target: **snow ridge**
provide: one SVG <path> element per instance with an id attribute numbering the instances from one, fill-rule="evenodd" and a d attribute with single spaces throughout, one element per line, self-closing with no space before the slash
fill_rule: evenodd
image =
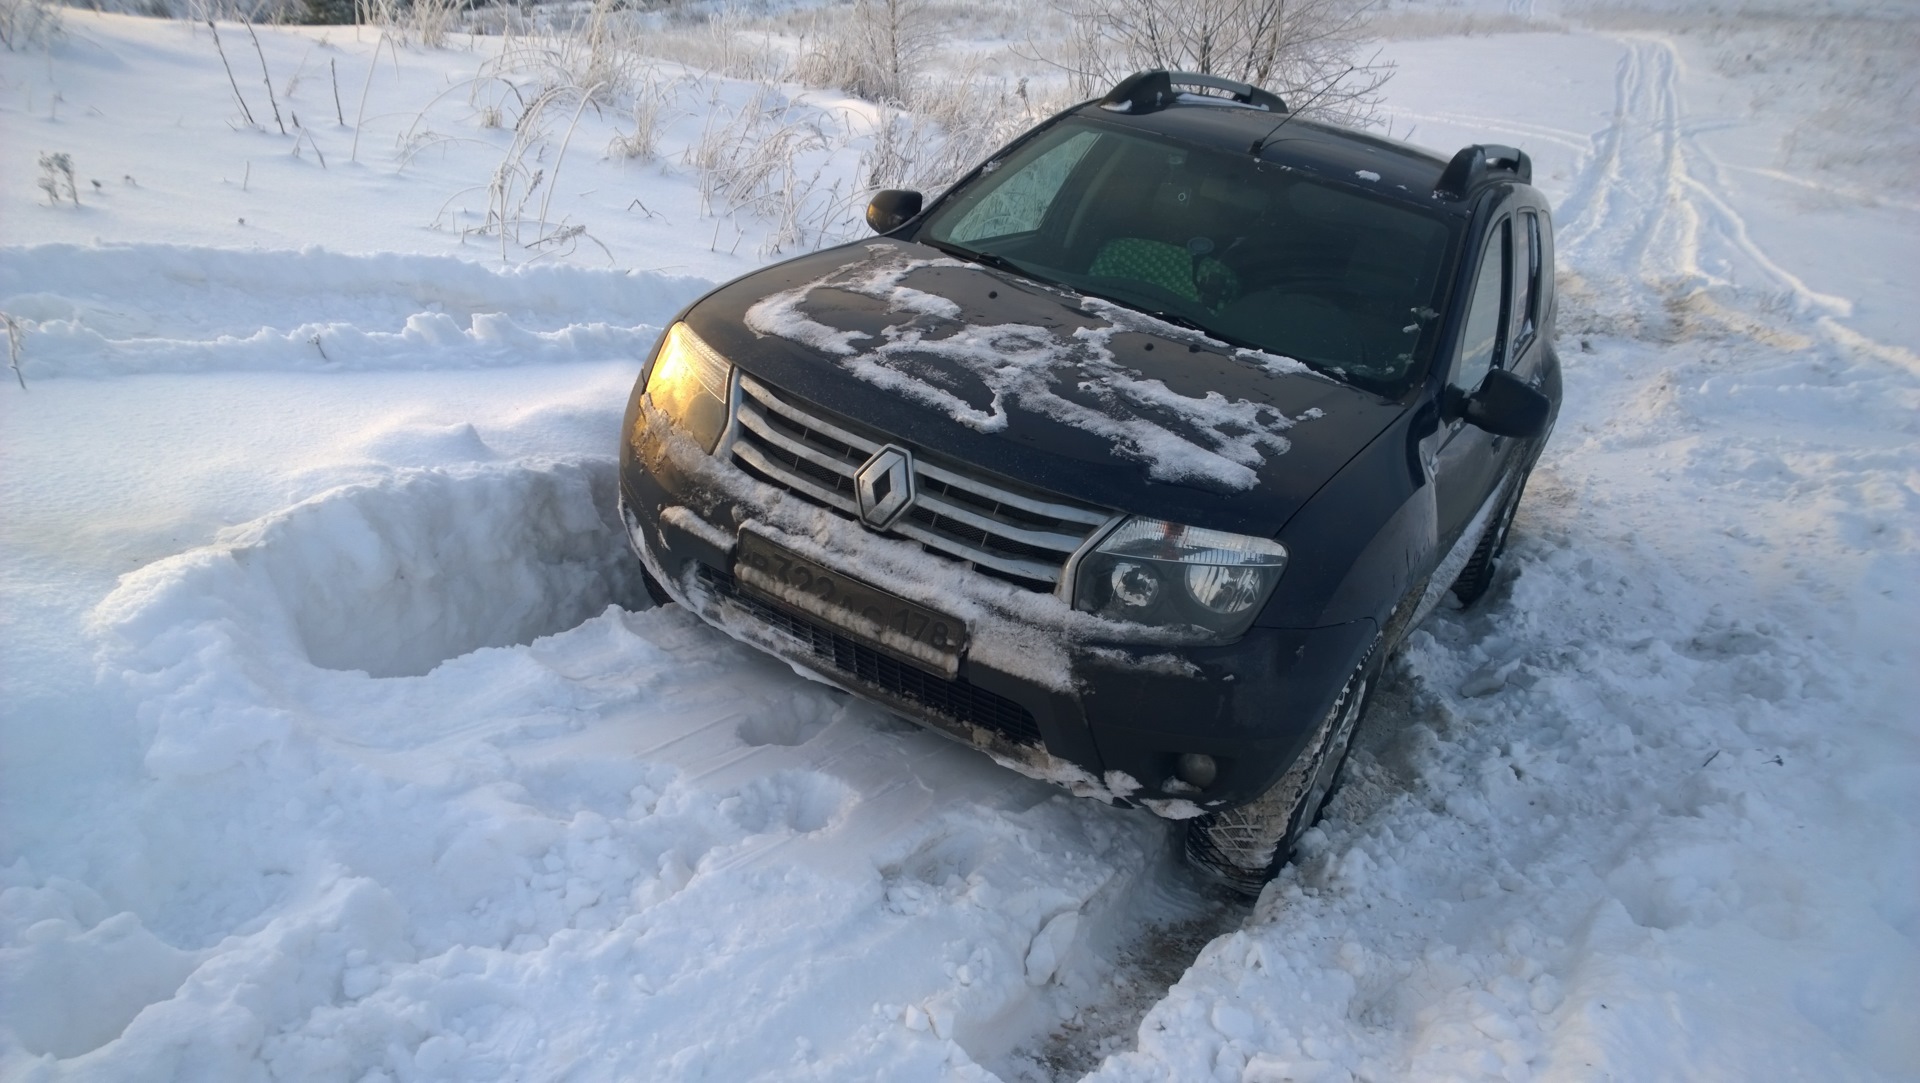
<path id="1" fill-rule="evenodd" d="M 451 257 L 397 255 L 347 256 L 312 247 L 296 252 L 234 251 L 162 245 L 45 246 L 0 250 L 0 308 L 15 318 L 21 331 L 22 374 L 30 378 L 224 370 L 340 371 L 546 364 L 646 356 L 671 314 L 711 286 L 703 279 L 541 264 L 497 271 Z"/>

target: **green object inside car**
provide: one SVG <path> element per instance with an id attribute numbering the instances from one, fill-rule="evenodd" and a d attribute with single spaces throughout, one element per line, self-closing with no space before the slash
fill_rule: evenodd
<path id="1" fill-rule="evenodd" d="M 1185 248 L 1166 242 L 1134 237 L 1114 239 L 1104 245 L 1089 268 L 1089 274 L 1098 277 L 1124 278 L 1149 284 L 1168 291 L 1186 300 L 1202 302 L 1215 311 L 1239 293 L 1238 276 L 1222 262 L 1209 256 L 1196 259 Z"/>

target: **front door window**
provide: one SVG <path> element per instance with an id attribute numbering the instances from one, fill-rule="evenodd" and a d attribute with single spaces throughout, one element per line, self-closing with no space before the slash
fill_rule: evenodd
<path id="1" fill-rule="evenodd" d="M 1490 236 L 1476 277 L 1458 359 L 1449 380 L 1449 385 L 1464 395 L 1477 390 L 1489 370 L 1502 364 L 1507 325 L 1510 224 L 1504 220 Z"/>

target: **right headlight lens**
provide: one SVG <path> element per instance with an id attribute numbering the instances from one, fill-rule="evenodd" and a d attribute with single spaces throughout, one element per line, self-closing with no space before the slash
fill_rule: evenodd
<path id="1" fill-rule="evenodd" d="M 683 322 L 675 322 L 664 337 L 647 380 L 646 392 L 655 408 L 711 453 L 727 424 L 731 365 L 701 339 Z"/>
<path id="2" fill-rule="evenodd" d="M 1225 639 L 1244 633 L 1274 588 L 1288 560 L 1285 547 L 1272 540 L 1151 519 L 1135 518 L 1125 521 L 1080 563 L 1075 583 L 1075 608 L 1111 619 L 1154 625 L 1190 625 L 1202 627 Z"/>

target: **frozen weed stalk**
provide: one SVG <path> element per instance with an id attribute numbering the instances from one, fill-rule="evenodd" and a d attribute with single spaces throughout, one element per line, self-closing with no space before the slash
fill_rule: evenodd
<path id="1" fill-rule="evenodd" d="M 581 225 L 559 221 L 548 227 L 552 181 L 557 178 L 582 115 L 603 88 L 565 83 L 543 87 L 526 105 L 514 125 L 514 137 L 486 186 L 474 185 L 448 196 L 434 220 L 435 227 L 447 219 L 454 202 L 474 191 L 486 190 L 488 208 L 483 224 L 459 228 L 462 235 L 498 236 L 502 263 L 510 261 L 510 245 L 516 244 L 543 257 L 571 252 L 582 237 L 599 247 L 612 261 L 612 254 Z M 528 164 L 542 160 L 549 146 L 547 111 L 572 101 L 572 113 L 552 158 L 551 175 L 546 167 Z M 525 236 L 529 202 L 537 192 L 541 198 L 534 217 L 531 239 Z M 402 141 L 411 145 L 411 132 Z"/>
<path id="2" fill-rule="evenodd" d="M 21 343 L 24 336 L 24 331 L 18 322 L 11 314 L 0 313 L 0 323 L 4 324 L 8 342 L 9 365 L 16 376 L 22 390 L 27 388 L 20 365 L 22 350 Z"/>
<path id="3" fill-rule="evenodd" d="M 635 93 L 631 107 L 634 129 L 631 135 L 616 134 L 610 142 L 608 152 L 610 156 L 651 162 L 657 155 L 661 129 L 672 90 L 671 84 L 663 87 L 652 70 L 647 73 L 643 86 Z"/>

